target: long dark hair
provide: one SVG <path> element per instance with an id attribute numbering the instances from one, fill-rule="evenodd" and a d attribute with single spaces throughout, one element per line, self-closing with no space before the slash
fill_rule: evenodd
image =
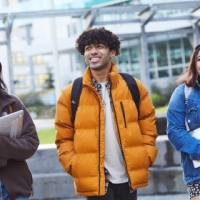
<path id="1" fill-rule="evenodd" d="M 3 80 L 2 71 L 2 66 L 0 62 L 0 91 L 8 92 L 7 91 L 7 86 Z"/>
<path id="2" fill-rule="evenodd" d="M 196 68 L 197 56 L 200 50 L 200 44 L 196 46 L 191 56 L 190 61 L 188 68 L 185 69 L 176 82 L 178 83 L 176 84 L 180 84 L 184 83 L 188 86 L 193 87 L 195 87 L 197 83 L 195 82 L 200 79 L 200 77 L 199 76 Z"/>

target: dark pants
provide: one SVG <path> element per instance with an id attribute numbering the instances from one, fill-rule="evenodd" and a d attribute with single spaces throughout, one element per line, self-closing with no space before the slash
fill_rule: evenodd
<path id="1" fill-rule="evenodd" d="M 108 187 L 107 192 L 104 196 L 95 196 L 87 197 L 87 200 L 137 200 L 137 190 L 133 191 L 135 192 L 130 193 L 129 184 L 127 183 L 118 184 L 114 184 L 110 182 Z"/>

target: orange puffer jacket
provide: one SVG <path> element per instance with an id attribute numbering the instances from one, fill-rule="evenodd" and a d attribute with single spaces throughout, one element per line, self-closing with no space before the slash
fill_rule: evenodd
<path id="1" fill-rule="evenodd" d="M 56 132 L 56 140 L 55 142 L 57 146 L 59 159 L 66 172 L 74 178 L 76 194 L 82 196 L 105 195 L 105 189 L 104 161 L 105 155 L 105 136 L 104 107 L 99 92 L 96 91 L 92 83 L 90 69 L 87 68 L 83 77 L 83 87 L 79 103 L 74 124 L 71 121 L 71 105 L 70 101 L 72 86 L 70 83 L 62 92 L 59 98 L 57 105 L 55 124 Z M 117 66 L 113 63 L 112 66 L 112 70 L 109 75 L 111 83 L 111 93 L 114 106 L 114 117 L 119 138 L 125 161 L 128 177 L 131 183 L 132 188 L 135 189 L 148 185 L 148 169 L 153 163 L 157 154 L 157 150 L 155 146 L 155 141 L 157 136 L 156 125 L 155 110 L 147 90 L 141 82 L 136 79 L 140 94 L 140 115 L 138 120 L 137 109 L 133 100 L 130 92 L 124 80 L 117 71 Z"/>

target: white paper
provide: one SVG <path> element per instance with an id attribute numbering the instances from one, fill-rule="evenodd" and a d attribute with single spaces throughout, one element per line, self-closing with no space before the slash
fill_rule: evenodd
<path id="1" fill-rule="evenodd" d="M 196 128 L 198 129 L 193 130 L 191 133 L 192 136 L 200 140 L 200 128 Z M 193 160 L 194 169 L 195 168 L 196 168 L 200 167 L 200 160 Z"/>
<path id="2" fill-rule="evenodd" d="M 6 115 L 2 117 L 0 117 L 0 135 L 12 138 L 20 138 L 22 127 L 24 111 L 23 110 L 19 110 L 19 111 L 14 112 L 10 114 Z"/>

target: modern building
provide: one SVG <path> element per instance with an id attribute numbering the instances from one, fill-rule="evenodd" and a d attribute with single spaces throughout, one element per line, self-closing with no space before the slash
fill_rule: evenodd
<path id="1" fill-rule="evenodd" d="M 139 0 L 75 0 L 2 0 L 0 6 L 0 19 L 2 20 L 0 24 L 0 49 L 4 56 L 0 60 L 4 66 L 8 84 L 11 92 L 17 94 L 33 91 L 42 91 L 50 74 L 53 74 L 55 80 L 56 96 L 58 96 L 61 90 L 65 85 L 74 80 L 77 76 L 81 76 L 86 66 L 83 58 L 75 51 L 75 40 L 82 31 L 90 27 L 96 27 L 103 26 L 119 35 L 121 42 L 121 54 L 113 60 L 118 64 L 120 72 L 127 72 L 140 79 L 145 83 L 151 93 L 151 86 L 154 85 L 164 88 L 170 83 L 174 81 L 187 66 L 194 47 L 198 42 L 199 35 L 200 5 L 200 0 L 189 1 Z"/>

